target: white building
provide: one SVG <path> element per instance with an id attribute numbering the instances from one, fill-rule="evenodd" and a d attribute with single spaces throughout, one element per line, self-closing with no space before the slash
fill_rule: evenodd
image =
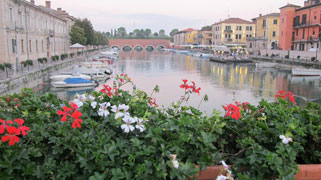
<path id="1" fill-rule="evenodd" d="M 74 18 L 60 8 L 56 10 L 51 9 L 51 1 L 46 1 L 46 6 L 36 6 L 34 0 L 29 1 L 21 0 L 0 0 L 0 63 L 9 63 L 14 65 L 28 59 L 35 61 L 39 58 L 47 57 L 48 59 L 54 55 L 60 55 L 65 53 L 69 53 L 70 40 L 69 35 Z M 18 61 L 15 60 L 17 56 Z"/>

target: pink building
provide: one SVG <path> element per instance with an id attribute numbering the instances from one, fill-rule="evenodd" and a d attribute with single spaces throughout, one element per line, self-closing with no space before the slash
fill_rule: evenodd
<path id="1" fill-rule="evenodd" d="M 280 22 L 279 43 L 279 47 L 283 50 L 291 50 L 308 51 L 311 49 L 320 48 L 320 42 L 319 35 L 321 39 L 321 5 L 320 0 L 308 0 L 304 2 L 304 7 L 296 6 L 298 5 L 288 4 L 285 6 L 280 8 L 280 16 L 281 24 Z"/>

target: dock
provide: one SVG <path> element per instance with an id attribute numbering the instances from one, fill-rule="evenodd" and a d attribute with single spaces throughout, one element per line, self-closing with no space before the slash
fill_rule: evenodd
<path id="1" fill-rule="evenodd" d="M 214 58 L 211 57 L 209 60 L 213 62 L 224 63 L 224 64 L 233 63 L 253 63 L 253 60 L 236 60 L 238 59 L 232 60 L 226 60 Z"/>

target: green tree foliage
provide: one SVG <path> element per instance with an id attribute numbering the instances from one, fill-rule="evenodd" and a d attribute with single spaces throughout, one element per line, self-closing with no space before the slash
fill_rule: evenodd
<path id="1" fill-rule="evenodd" d="M 84 29 L 76 25 L 73 25 L 71 29 L 70 35 L 71 39 L 71 44 L 80 43 L 78 44 L 86 45 L 87 43 L 87 38 L 85 37 L 85 33 Z"/>
<path id="2" fill-rule="evenodd" d="M 175 34 L 180 31 L 178 29 L 174 29 L 170 32 L 170 36 L 173 37 L 174 35 Z"/>
<path id="3" fill-rule="evenodd" d="M 156 31 L 153 35 L 155 36 L 153 37 L 158 37 L 159 36 L 157 32 Z"/>
<path id="4" fill-rule="evenodd" d="M 124 27 L 120 27 L 119 29 L 118 27 L 117 33 L 117 37 L 119 37 L 123 38 L 127 36 L 126 29 Z"/>
<path id="5" fill-rule="evenodd" d="M 204 28 L 203 26 L 201 30 L 204 31 L 211 31 L 212 29 L 212 27 L 210 26 L 204 26 Z"/>
<path id="6" fill-rule="evenodd" d="M 87 38 L 86 45 L 93 45 L 95 40 L 95 32 L 93 28 L 92 23 L 86 18 L 84 19 L 78 19 L 75 21 L 75 25 L 76 25 L 84 29 L 86 40 Z"/>
<path id="7" fill-rule="evenodd" d="M 146 37 L 149 37 L 150 36 L 152 32 L 151 29 L 145 29 L 145 31 L 144 32 Z"/>
<path id="8" fill-rule="evenodd" d="M 108 41 L 107 36 L 103 33 L 99 32 L 95 32 L 95 38 L 94 45 L 108 45 L 109 42 Z"/>
<path id="9" fill-rule="evenodd" d="M 163 29 L 162 28 L 159 32 L 159 36 L 162 37 L 167 36 L 165 34 L 165 30 Z"/>

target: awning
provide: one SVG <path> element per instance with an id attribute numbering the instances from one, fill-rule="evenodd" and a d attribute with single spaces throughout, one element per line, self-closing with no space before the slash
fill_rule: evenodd
<path id="1" fill-rule="evenodd" d="M 75 43 L 77 44 L 72 44 L 74 45 L 70 46 L 70 48 L 81 49 L 86 47 L 78 43 Z"/>

